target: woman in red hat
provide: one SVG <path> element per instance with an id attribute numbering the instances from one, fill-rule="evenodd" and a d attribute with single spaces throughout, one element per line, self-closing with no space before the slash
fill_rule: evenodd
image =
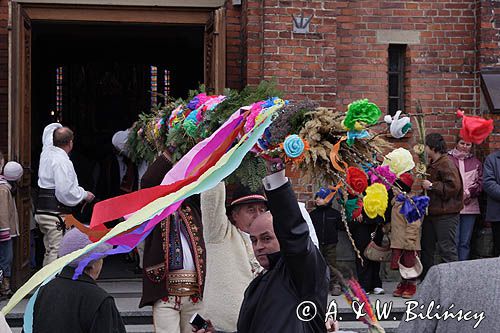
<path id="1" fill-rule="evenodd" d="M 464 207 L 460 212 L 460 220 L 456 232 L 458 260 L 460 261 L 469 259 L 470 247 L 470 242 L 476 218 L 480 213 L 480 208 L 478 198 L 482 190 L 482 176 L 483 170 L 481 162 L 471 153 L 473 143 L 465 140 L 458 135 L 455 148 L 448 153 L 459 171 L 463 182 L 463 201 Z"/>

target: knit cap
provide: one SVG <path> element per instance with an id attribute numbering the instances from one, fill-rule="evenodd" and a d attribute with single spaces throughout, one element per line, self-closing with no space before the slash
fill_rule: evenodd
<path id="1" fill-rule="evenodd" d="M 59 252 L 59 257 L 62 257 L 68 254 L 81 249 L 92 243 L 89 239 L 87 235 L 83 233 L 76 228 L 74 228 L 65 233 L 60 245 Z M 101 253 L 107 251 L 113 247 L 108 244 L 104 243 L 97 246 L 93 249 L 82 256 L 76 259 L 68 265 L 72 267 L 77 267 L 81 261 L 87 258 L 94 253 Z"/>
<path id="2" fill-rule="evenodd" d="M 22 166 L 18 163 L 13 161 L 9 161 L 9 162 L 5 164 L 3 174 L 5 179 L 9 181 L 15 181 L 19 180 L 22 176 L 23 174 L 23 170 Z"/>
<path id="3" fill-rule="evenodd" d="M 321 187 L 317 193 L 316 191 L 315 198 L 317 198 L 318 197 L 322 199 L 324 199 L 332 192 L 329 189 Z"/>

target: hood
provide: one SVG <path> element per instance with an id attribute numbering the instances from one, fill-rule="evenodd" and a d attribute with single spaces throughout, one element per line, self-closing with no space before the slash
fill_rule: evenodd
<path id="1" fill-rule="evenodd" d="M 112 138 L 112 143 L 113 145 L 119 152 L 124 154 L 128 156 L 128 145 L 127 147 L 128 138 L 130 131 L 128 128 L 127 130 L 119 131 L 114 134 Z"/>
<path id="2" fill-rule="evenodd" d="M 47 125 L 44 129 L 42 137 L 43 149 L 53 146 L 53 132 L 58 128 L 64 127 L 59 123 L 52 123 L 48 125 Z"/>

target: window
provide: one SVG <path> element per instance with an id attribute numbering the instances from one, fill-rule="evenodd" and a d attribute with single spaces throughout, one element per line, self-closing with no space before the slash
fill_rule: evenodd
<path id="1" fill-rule="evenodd" d="M 63 86 L 64 72 L 64 68 L 63 66 L 60 66 L 56 67 L 56 83 L 55 106 L 50 112 L 51 118 L 52 116 L 52 121 L 59 122 L 61 122 L 62 118 L 63 104 Z"/>
<path id="2" fill-rule="evenodd" d="M 155 66 L 150 66 L 150 80 L 151 100 L 151 105 L 156 105 L 158 101 L 157 100 L 158 87 L 157 84 L 157 74 L 158 68 Z"/>
<path id="3" fill-rule="evenodd" d="M 171 71 L 167 69 L 163 69 L 163 67 L 151 65 L 150 68 L 150 98 L 151 106 L 155 105 L 159 103 L 163 102 L 167 105 L 168 99 L 171 95 Z"/>
<path id="4" fill-rule="evenodd" d="M 166 69 L 164 71 L 164 97 L 165 105 L 168 101 L 168 99 L 171 93 L 171 87 L 170 85 L 171 81 L 170 74 L 170 70 Z"/>
<path id="5" fill-rule="evenodd" d="M 390 44 L 388 51 L 388 114 L 393 115 L 399 110 L 404 111 L 404 81 L 405 65 L 406 45 L 396 44 Z"/>
<path id="6" fill-rule="evenodd" d="M 500 113 L 500 71 L 494 71 L 483 71 L 481 74 L 481 87 L 490 113 Z"/>

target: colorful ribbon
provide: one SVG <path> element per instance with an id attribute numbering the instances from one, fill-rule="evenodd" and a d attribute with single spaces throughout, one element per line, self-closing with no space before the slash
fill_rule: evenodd
<path id="1" fill-rule="evenodd" d="M 280 105 L 274 105 L 265 111 L 264 117 L 262 117 L 257 121 L 253 130 L 242 137 L 236 145 L 227 152 L 217 161 L 215 165 L 202 173 L 198 179 L 183 186 L 179 190 L 167 194 L 147 204 L 136 212 L 125 221 L 119 224 L 112 229 L 98 241 L 58 259 L 41 269 L 35 274 L 22 286 L 17 291 L 11 298 L 8 303 L 2 310 L 3 314 L 8 314 L 27 294 L 45 281 L 53 276 L 65 266 L 74 260 L 90 251 L 100 244 L 139 226 L 170 206 L 188 197 L 208 190 L 212 188 L 234 171 L 239 165 L 248 151 L 254 146 L 259 138 L 263 135 L 264 131 L 271 123 L 271 115 L 282 106 Z"/>

